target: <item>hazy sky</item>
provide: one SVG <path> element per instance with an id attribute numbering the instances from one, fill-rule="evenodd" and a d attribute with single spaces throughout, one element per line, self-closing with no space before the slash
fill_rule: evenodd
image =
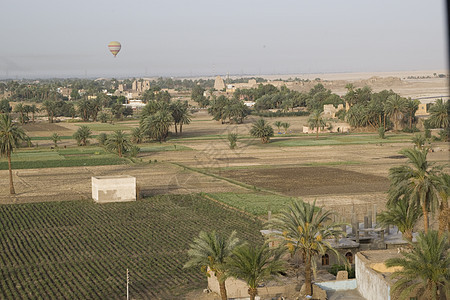
<path id="1" fill-rule="evenodd" d="M 269 0 L 220 0 L 168 0 L 162 1 L 142 0 L 0 0 L 0 78 L 90 76 L 185 76 L 227 74 L 294 74 L 328 72 L 355 72 L 447 69 L 447 30 L 445 2 L 441 0 L 341 0 Z M 116 40 L 121 42 L 122 49 L 115 59 L 109 52 L 106 44 Z"/>

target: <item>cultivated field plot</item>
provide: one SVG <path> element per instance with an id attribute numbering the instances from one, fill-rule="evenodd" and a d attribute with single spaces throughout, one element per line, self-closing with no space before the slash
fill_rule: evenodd
<path id="1" fill-rule="evenodd" d="M 384 177 L 367 174 L 341 169 L 337 167 L 328 167 L 318 166 L 316 167 L 288 167 L 256 168 L 229 170 L 222 171 L 219 175 L 236 180 L 258 187 L 279 192 L 289 196 L 325 195 L 328 194 L 333 195 L 359 193 L 366 193 L 387 191 L 389 184 L 389 180 Z"/>
<path id="2" fill-rule="evenodd" d="M 103 148 L 99 147 L 80 147 L 76 148 L 61 148 L 50 150 L 52 149 L 26 149 L 12 153 L 12 169 L 24 169 L 47 168 L 62 167 L 85 166 L 93 166 L 110 165 L 125 164 L 128 162 L 126 159 L 120 158 L 116 155 L 108 152 Z M 6 160 L 0 160 L 0 170 L 8 170 L 8 164 Z"/>
<path id="3" fill-rule="evenodd" d="M 228 209 L 212 201 L 197 195 L 165 195 L 128 203 L 96 204 L 90 201 L 55 202 L 0 206 L 0 299 L 124 299 L 126 292 L 126 268 L 130 271 L 130 294 L 132 299 L 176 299 L 190 290 L 206 286 L 206 279 L 199 269 L 182 269 L 183 265 L 187 260 L 187 251 L 189 245 L 201 230 L 216 230 L 222 234 L 227 234 L 236 229 L 240 238 L 252 243 L 262 243 L 262 237 L 259 232 L 261 225 L 258 221 L 234 210 Z"/>
<path id="4" fill-rule="evenodd" d="M 22 124 L 23 128 L 26 132 L 64 132 L 69 131 L 71 130 L 63 126 L 58 125 L 54 123 L 40 122 L 36 122 L 38 123 L 27 123 L 23 125 Z"/>

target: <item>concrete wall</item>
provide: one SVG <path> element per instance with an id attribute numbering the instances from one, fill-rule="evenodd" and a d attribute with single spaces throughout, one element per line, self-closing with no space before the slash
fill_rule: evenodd
<path id="1" fill-rule="evenodd" d="M 335 291 L 348 290 L 352 290 L 357 288 L 357 283 L 356 279 L 348 279 L 350 280 L 345 280 L 331 281 L 315 283 L 315 284 L 321 288 L 326 291 Z"/>
<path id="2" fill-rule="evenodd" d="M 131 176 L 102 176 L 98 177 L 91 177 L 92 185 L 92 197 L 95 201 L 100 203 L 109 202 L 117 202 L 132 201 L 136 201 L 136 178 Z"/>
<path id="3" fill-rule="evenodd" d="M 368 260 L 360 253 L 358 253 L 355 258 L 355 268 L 357 285 L 357 289 L 360 294 L 368 300 L 390 300 L 390 287 L 386 281 L 384 280 L 383 276 L 372 269 Z"/>
<path id="4" fill-rule="evenodd" d="M 249 298 L 248 287 L 246 283 L 242 280 L 230 277 L 225 282 L 227 293 L 227 298 L 235 298 L 242 299 Z M 281 294 L 292 294 L 296 292 L 296 288 L 297 284 L 293 283 L 293 284 L 282 285 L 276 286 L 270 286 L 258 288 L 258 295 L 262 297 L 263 296 L 275 296 Z M 208 288 L 213 292 L 220 295 L 220 290 L 218 281 L 215 275 L 210 271 L 208 271 L 210 275 L 208 278 Z"/>

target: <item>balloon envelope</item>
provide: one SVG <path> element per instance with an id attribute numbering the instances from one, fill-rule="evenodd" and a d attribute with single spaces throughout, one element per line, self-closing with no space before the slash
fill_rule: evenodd
<path id="1" fill-rule="evenodd" d="M 115 58 L 116 56 L 120 50 L 121 49 L 121 45 L 120 42 L 114 41 L 113 41 L 108 44 L 108 47 L 110 51 L 114 56 Z"/>

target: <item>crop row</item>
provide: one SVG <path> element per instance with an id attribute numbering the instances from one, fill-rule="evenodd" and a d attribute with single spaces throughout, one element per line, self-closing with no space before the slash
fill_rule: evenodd
<path id="1" fill-rule="evenodd" d="M 225 234 L 237 229 L 242 239 L 255 242 L 261 241 L 258 222 L 238 212 L 226 209 L 219 205 L 198 195 L 159 196 L 131 203 L 95 204 L 89 201 L 55 202 L 0 206 L 0 299 L 60 299 L 64 298 L 109 299 L 123 298 L 125 290 L 125 274 L 128 267 L 131 277 L 130 292 L 134 298 L 148 298 L 173 297 L 193 288 L 204 286 L 204 278 L 198 269 L 182 269 L 183 264 L 187 261 L 187 250 L 194 237 L 202 230 L 216 230 Z"/>

